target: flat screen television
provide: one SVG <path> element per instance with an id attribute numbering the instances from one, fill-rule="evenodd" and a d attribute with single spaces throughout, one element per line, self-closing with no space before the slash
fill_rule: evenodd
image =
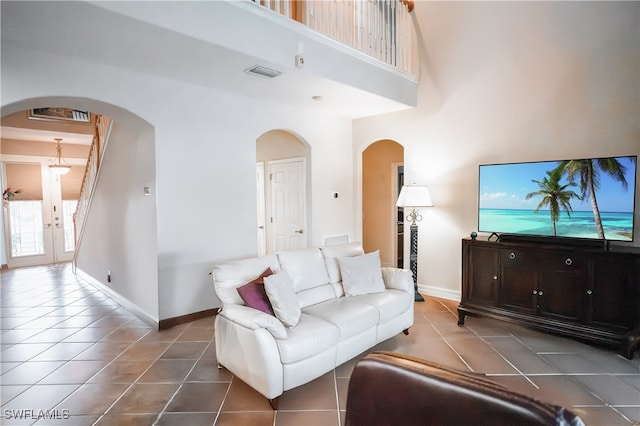
<path id="1" fill-rule="evenodd" d="M 617 157 L 501 164 L 479 165 L 479 197 L 478 232 L 496 233 L 499 237 L 528 236 L 580 239 L 587 241 L 633 241 L 637 156 L 621 156 Z"/>

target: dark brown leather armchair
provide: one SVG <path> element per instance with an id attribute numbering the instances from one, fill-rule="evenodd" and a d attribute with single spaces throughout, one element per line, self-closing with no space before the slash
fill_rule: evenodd
<path id="1" fill-rule="evenodd" d="M 486 379 L 483 375 L 458 371 L 416 358 L 389 352 L 376 352 L 366 356 L 356 364 L 349 383 L 346 413 L 346 426 L 399 425 L 405 426 L 416 425 L 493 425 L 570 425 L 574 426 L 585 425 L 580 418 L 564 408 L 543 402 L 508 390 L 502 386 Z"/>

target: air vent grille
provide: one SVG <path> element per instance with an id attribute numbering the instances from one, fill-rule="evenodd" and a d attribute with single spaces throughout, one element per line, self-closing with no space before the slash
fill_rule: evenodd
<path id="1" fill-rule="evenodd" d="M 274 78 L 282 74 L 281 72 L 264 66 L 258 65 L 253 66 L 243 71 L 247 72 L 246 73 L 254 75 L 265 78 Z"/>

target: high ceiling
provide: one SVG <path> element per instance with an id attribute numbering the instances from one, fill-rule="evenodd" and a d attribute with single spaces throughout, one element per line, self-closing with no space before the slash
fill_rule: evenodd
<path id="1" fill-rule="evenodd" d="M 126 6 L 119 6 L 119 2 L 90 3 L 80 2 L 2 2 L 2 43 L 14 43 L 22 48 L 32 49 L 102 64 L 106 67 L 124 69 L 219 90 L 232 91 L 242 96 L 263 98 L 296 106 L 308 106 L 351 119 L 405 109 L 409 106 L 401 102 L 321 76 L 308 70 L 312 64 L 302 69 L 294 67 L 292 56 L 290 67 L 277 66 L 284 73 L 276 78 L 268 79 L 248 75 L 244 70 L 257 64 L 272 66 L 255 56 L 211 42 L 205 35 L 198 37 L 187 35 L 190 25 L 183 24 L 187 30 L 168 28 L 180 24 L 179 10 L 174 2 L 125 2 Z M 150 20 L 171 7 L 175 8 L 177 17 L 162 26 L 151 24 Z M 114 12 L 119 7 L 141 8 L 150 18 L 145 21 Z M 214 8 L 217 2 L 188 2 L 190 8 L 206 7 Z M 207 32 L 211 29 L 193 24 L 191 31 Z M 322 102 L 313 101 L 313 96 L 322 96 Z M 216 19 L 214 9 L 210 19 Z M 239 30 L 230 27 L 229 32 Z"/>

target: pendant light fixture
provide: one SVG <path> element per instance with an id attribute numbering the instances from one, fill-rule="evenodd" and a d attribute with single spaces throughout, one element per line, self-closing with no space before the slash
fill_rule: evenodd
<path id="1" fill-rule="evenodd" d="M 71 167 L 71 166 L 66 164 L 62 164 L 63 159 L 62 154 L 62 150 L 60 144 L 63 138 L 54 138 L 57 142 L 56 153 L 57 151 L 55 163 L 53 165 L 49 165 L 50 171 L 55 174 L 59 175 L 63 175 L 68 173 Z"/>

